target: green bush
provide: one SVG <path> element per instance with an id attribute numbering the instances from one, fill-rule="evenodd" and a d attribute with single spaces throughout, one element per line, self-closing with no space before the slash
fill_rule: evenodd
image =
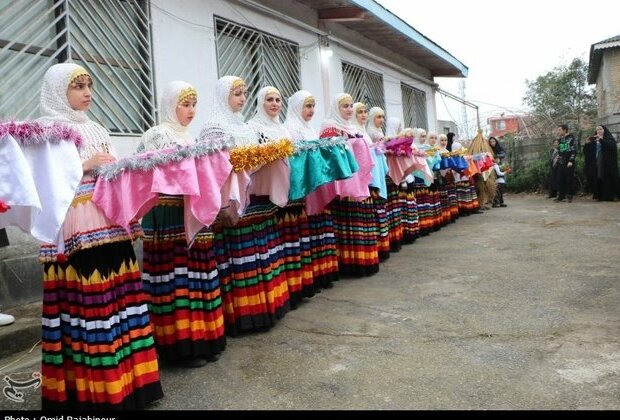
<path id="1" fill-rule="evenodd" d="M 513 192 L 538 192 L 546 190 L 547 188 L 549 173 L 549 163 L 547 158 L 543 158 L 530 162 L 523 170 L 515 170 L 506 176 L 506 190 Z"/>

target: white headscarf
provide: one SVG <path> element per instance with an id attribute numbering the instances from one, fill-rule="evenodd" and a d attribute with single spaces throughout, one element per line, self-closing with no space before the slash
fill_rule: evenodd
<path id="1" fill-rule="evenodd" d="M 236 76 L 222 76 L 217 82 L 216 86 L 212 114 L 201 131 L 198 141 L 208 143 L 210 146 L 219 148 L 259 144 L 259 136 L 257 132 L 251 129 L 245 122 L 241 112 L 234 112 L 229 105 L 228 99 L 232 89 L 237 84 L 244 83 L 242 79 Z"/>
<path id="2" fill-rule="evenodd" d="M 187 126 L 183 126 L 179 121 L 176 113 L 180 98 L 192 89 L 195 93 L 195 88 L 189 83 L 182 81 L 172 81 L 165 86 L 160 101 L 160 106 L 161 124 L 152 128 L 145 132 L 137 148 L 137 152 L 159 149 L 177 144 L 184 146 L 189 146 L 195 142 L 189 131 Z"/>
<path id="3" fill-rule="evenodd" d="M 427 137 L 427 144 L 432 147 L 435 146 L 439 147 L 439 141 L 438 134 L 434 132 L 428 132 Z M 435 137 L 435 144 L 431 144 L 431 137 Z"/>
<path id="4" fill-rule="evenodd" d="M 326 120 L 322 123 L 320 132 L 323 132 L 326 128 L 335 127 L 336 129 L 344 131 L 346 134 L 355 135 L 358 131 L 356 128 L 353 120 L 354 116 L 349 120 L 345 120 L 341 115 L 339 106 L 342 101 L 346 99 L 352 100 L 351 94 L 346 93 L 340 93 L 335 96 L 330 107 L 330 111 Z"/>
<path id="5" fill-rule="evenodd" d="M 41 117 L 37 121 L 50 123 L 57 122 L 65 124 L 76 131 L 82 136 L 83 142 L 80 151 L 80 157 L 84 162 L 99 152 L 114 153 L 108 131 L 99 124 L 89 119 L 86 112 L 72 109 L 69 103 L 67 95 L 69 86 L 72 80 L 81 75 L 89 75 L 83 67 L 73 63 L 62 63 L 51 66 L 44 75 L 40 98 L 40 109 Z"/>
<path id="6" fill-rule="evenodd" d="M 388 119 L 386 123 L 386 136 L 391 138 L 396 137 L 398 137 L 403 129 L 400 119 L 393 117 L 388 118 Z"/>
<path id="7" fill-rule="evenodd" d="M 355 126 L 358 132 L 362 134 L 364 138 L 368 145 L 372 145 L 374 143 L 373 142 L 370 136 L 366 130 L 366 126 L 359 123 L 357 119 L 357 111 L 361 108 L 367 108 L 366 104 L 365 104 L 361 102 L 358 102 L 353 105 L 354 113 Z"/>
<path id="8" fill-rule="evenodd" d="M 266 86 L 259 90 L 257 94 L 257 106 L 255 116 L 247 122 L 251 128 L 260 133 L 266 138 L 270 140 L 291 139 L 291 135 L 287 128 L 280 121 L 279 116 L 273 118 L 268 115 L 264 107 L 265 99 L 268 94 L 277 93 L 281 97 L 280 91 L 276 88 L 272 86 Z"/>
<path id="9" fill-rule="evenodd" d="M 430 149 L 431 145 L 427 142 L 427 131 L 421 128 L 416 128 L 418 129 L 413 129 L 415 130 L 416 142 L 418 146 L 428 146 Z M 422 142 L 422 137 L 424 137 L 424 139 Z"/>
<path id="10" fill-rule="evenodd" d="M 285 123 L 284 124 L 291 134 L 293 140 L 311 140 L 316 139 L 320 136 L 318 134 L 302 116 L 304 105 L 307 99 L 313 97 L 311 93 L 304 90 L 300 90 L 293 94 L 288 100 L 288 106 Z"/>
<path id="11" fill-rule="evenodd" d="M 382 127 L 376 127 L 374 122 L 376 117 L 379 115 L 386 115 L 383 109 L 379 107 L 372 107 L 369 112 L 369 116 L 368 121 L 366 126 L 366 130 L 373 142 L 377 142 L 383 140 L 385 136 Z"/>
<path id="12" fill-rule="evenodd" d="M 437 135 L 437 141 L 435 146 L 439 148 L 439 152 L 442 153 L 447 153 L 448 151 L 446 147 L 442 147 L 441 144 L 441 140 L 443 137 L 446 141 L 447 143 L 447 136 L 444 134 L 441 134 Z M 436 135 L 435 133 L 429 133 L 429 138 L 431 134 L 435 134 Z"/>

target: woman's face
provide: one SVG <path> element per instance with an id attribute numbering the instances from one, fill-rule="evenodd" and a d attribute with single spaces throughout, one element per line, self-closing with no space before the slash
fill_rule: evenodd
<path id="1" fill-rule="evenodd" d="M 366 108 L 360 108 L 356 113 L 356 118 L 358 122 L 361 126 L 365 126 L 368 120 L 368 109 Z"/>
<path id="2" fill-rule="evenodd" d="M 278 117 L 282 107 L 280 94 L 273 92 L 266 95 L 263 103 L 263 107 L 268 116 L 272 118 L 276 118 Z"/>
<path id="3" fill-rule="evenodd" d="M 385 120 L 385 116 L 383 114 L 379 114 L 374 117 L 374 121 L 373 122 L 375 127 L 380 128 L 383 126 Z"/>
<path id="4" fill-rule="evenodd" d="M 78 78 L 70 84 L 67 90 L 67 98 L 70 106 L 73 110 L 80 111 L 86 111 L 89 109 L 92 102 L 92 80 L 87 76 L 83 76 Z"/>
<path id="5" fill-rule="evenodd" d="M 304 121 L 308 122 L 313 118 L 315 111 L 315 102 L 313 101 L 311 102 L 305 103 L 302 109 L 302 113 L 301 115 Z"/>
<path id="6" fill-rule="evenodd" d="M 447 138 L 441 137 L 439 140 L 440 147 L 443 148 L 447 148 L 448 142 Z M 429 140 L 430 142 L 430 139 Z"/>
<path id="7" fill-rule="evenodd" d="M 596 129 L 596 133 L 597 137 L 602 138 L 603 138 L 604 135 L 604 131 L 603 127 L 599 126 L 597 126 Z"/>
<path id="8" fill-rule="evenodd" d="M 230 107 L 233 112 L 241 112 L 245 103 L 246 99 L 247 91 L 245 90 L 245 86 L 242 86 L 231 90 L 230 95 L 229 93 L 228 103 Z"/>
<path id="9" fill-rule="evenodd" d="M 428 136 L 428 141 L 429 145 L 434 146 L 437 142 L 437 135 L 433 134 L 432 134 Z M 447 145 L 447 142 L 446 143 Z"/>
<path id="10" fill-rule="evenodd" d="M 196 111 L 197 99 L 188 99 L 178 104 L 176 110 L 176 115 L 179 122 L 182 126 L 188 126 L 191 122 L 195 116 Z"/>
<path id="11" fill-rule="evenodd" d="M 419 144 L 425 144 L 427 139 L 427 134 L 419 134 L 418 138 L 419 142 Z"/>
<path id="12" fill-rule="evenodd" d="M 491 146 L 495 147 L 497 143 L 497 141 L 493 138 L 492 137 L 489 141 Z"/>
<path id="13" fill-rule="evenodd" d="M 353 106 L 353 101 L 348 99 L 346 99 L 339 103 L 339 111 L 342 118 L 346 120 L 351 120 L 353 116 L 354 111 Z"/>

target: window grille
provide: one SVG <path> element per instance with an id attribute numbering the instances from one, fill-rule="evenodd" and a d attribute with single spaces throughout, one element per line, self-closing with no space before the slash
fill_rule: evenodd
<path id="1" fill-rule="evenodd" d="M 354 102 L 362 102 L 366 104 L 369 109 L 376 106 L 380 107 L 385 110 L 385 98 L 383 82 L 383 78 L 381 74 L 373 72 L 358 66 L 346 62 L 342 62 L 342 66 L 344 85 L 344 92 L 349 93 L 353 98 Z"/>
<path id="2" fill-rule="evenodd" d="M 283 96 L 281 120 L 286 116 L 287 98 L 300 89 L 300 57 L 298 44 L 262 32 L 255 29 L 226 20 L 215 15 L 215 29 L 218 66 L 218 77 L 229 75 L 235 75 L 245 80 L 248 88 L 248 100 L 242 112 L 247 120 L 255 114 L 256 108 L 256 95 L 263 86 L 275 86 Z"/>
<path id="3" fill-rule="evenodd" d="M 426 95 L 424 91 L 415 88 L 401 82 L 401 93 L 402 97 L 404 121 L 403 120 L 404 127 L 428 129 L 428 124 L 426 104 Z"/>
<path id="4" fill-rule="evenodd" d="M 62 62 L 73 62 L 86 68 L 94 79 L 94 98 L 91 116 L 113 133 L 140 134 L 155 124 L 155 112 L 152 63 L 150 6 L 148 0 L 11 0 L 0 2 L 0 105 L 0 118 L 32 119 L 39 116 L 39 93 L 43 75 L 51 65 Z"/>

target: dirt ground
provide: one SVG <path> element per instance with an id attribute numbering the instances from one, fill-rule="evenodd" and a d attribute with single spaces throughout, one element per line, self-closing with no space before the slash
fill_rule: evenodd
<path id="1" fill-rule="evenodd" d="M 152 410 L 267 409 L 371 409 L 422 410 L 447 409 L 486 410 L 542 410 L 620 409 L 620 202 L 600 203 L 581 197 L 570 203 L 555 203 L 541 196 L 506 194 L 507 208 L 499 208 L 462 218 L 394 254 L 381 267 L 379 274 L 367 278 L 342 280 L 292 311 L 270 331 L 230 339 L 219 361 L 198 369 L 163 368 L 164 399 L 152 406 Z M 25 404 L 0 399 L 0 409 L 38 408 L 38 392 L 27 392 Z M 29 367 L 21 363 L 20 373 L 38 368 L 34 363 Z"/>

